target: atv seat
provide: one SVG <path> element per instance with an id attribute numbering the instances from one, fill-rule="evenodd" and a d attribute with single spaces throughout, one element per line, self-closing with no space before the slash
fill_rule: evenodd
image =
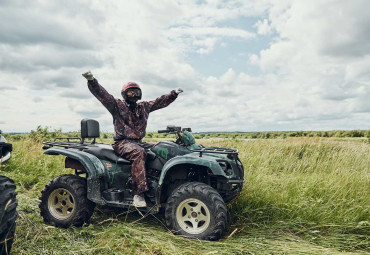
<path id="1" fill-rule="evenodd" d="M 99 159 L 103 159 L 115 162 L 122 164 L 131 164 L 131 162 L 117 155 L 111 145 L 105 144 L 95 144 L 97 145 L 93 147 L 89 147 L 83 151 L 89 153 L 99 158 Z"/>
<path id="2" fill-rule="evenodd" d="M 131 162 L 117 155 L 111 145 L 105 144 L 96 144 L 95 142 L 95 138 L 98 138 L 100 135 L 99 123 L 95 120 L 89 119 L 83 119 L 81 122 L 81 137 L 82 139 L 81 144 L 84 144 L 84 138 L 92 138 L 94 139 L 90 144 L 95 146 L 89 146 L 83 151 L 93 155 L 100 159 L 104 159 L 123 164 L 131 164 Z M 157 156 L 153 152 L 149 150 L 154 145 L 143 143 L 142 146 L 146 151 L 149 159 L 153 159 Z"/>

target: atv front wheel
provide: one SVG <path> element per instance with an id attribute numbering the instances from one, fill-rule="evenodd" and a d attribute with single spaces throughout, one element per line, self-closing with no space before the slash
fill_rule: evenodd
<path id="1" fill-rule="evenodd" d="M 72 225 L 79 227 L 90 220 L 94 210 L 95 203 L 87 199 L 87 188 L 86 179 L 75 175 L 62 175 L 55 178 L 45 185 L 45 188 L 42 190 L 40 199 L 41 201 L 39 205 L 41 215 L 45 222 L 53 222 L 58 227 L 67 228 Z"/>
<path id="2" fill-rule="evenodd" d="M 182 235 L 186 237 L 208 240 L 218 240 L 222 235 L 227 226 L 227 208 L 220 194 L 210 186 L 203 183 L 195 182 L 189 182 L 181 185 L 173 191 L 167 202 L 165 213 L 166 223 L 169 228 L 176 234 Z"/>
<path id="3" fill-rule="evenodd" d="M 16 187 L 13 181 L 8 178 L 4 176 L 0 176 L 0 255 L 10 254 L 11 247 L 13 242 L 16 225 L 15 221 L 17 216 L 16 208 L 17 206 L 16 193 L 15 191 Z"/>

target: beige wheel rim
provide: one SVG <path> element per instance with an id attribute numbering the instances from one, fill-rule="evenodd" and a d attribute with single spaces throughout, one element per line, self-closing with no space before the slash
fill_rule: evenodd
<path id="1" fill-rule="evenodd" d="M 73 196 L 68 190 L 61 188 L 54 190 L 50 195 L 48 201 L 48 208 L 52 216 L 60 220 L 65 220 L 69 218 L 73 213 L 75 209 L 75 200 Z"/>
<path id="2" fill-rule="evenodd" d="M 177 208 L 176 213 L 176 219 L 181 229 L 190 234 L 199 234 L 205 231 L 208 227 L 210 223 L 210 213 L 208 208 L 203 202 L 199 200 L 194 198 L 190 198 L 185 200 L 181 202 Z"/>

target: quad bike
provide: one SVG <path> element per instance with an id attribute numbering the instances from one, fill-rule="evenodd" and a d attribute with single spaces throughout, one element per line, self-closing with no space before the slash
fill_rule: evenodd
<path id="1" fill-rule="evenodd" d="M 228 224 L 227 209 L 225 204 L 238 196 L 242 189 L 244 178 L 244 168 L 238 157 L 238 150 L 214 147 L 206 147 L 196 144 L 190 128 L 168 126 L 166 130 L 160 130 L 159 132 L 178 135 L 176 141 L 162 141 L 146 148 L 147 157 L 146 161 L 147 179 L 149 190 L 144 194 L 148 206 L 144 208 L 137 208 L 148 213 L 157 213 L 164 207 L 166 224 L 173 233 L 192 238 L 211 240 L 216 240 L 221 237 Z M 65 167 L 75 169 L 75 174 L 61 175 L 47 183 L 40 197 L 40 212 L 45 222 L 52 222 L 59 227 L 80 226 L 89 221 L 96 204 L 128 209 L 133 206 L 133 201 L 131 171 L 131 162 L 116 155 L 111 145 L 98 143 L 94 140 L 100 136 L 98 121 L 84 118 L 81 122 L 81 138 L 57 138 L 51 142 L 44 142 L 45 155 L 65 155 Z M 93 138 L 87 143 L 86 138 Z"/>
<path id="2" fill-rule="evenodd" d="M 16 225 L 15 221 L 17 216 L 16 207 L 17 207 L 16 192 L 15 193 L 16 186 L 12 180 L 4 176 L 0 176 L 0 254 L 2 255 L 9 254 L 10 252 L 13 241 Z M 4 163 L 9 160 L 11 154 L 12 148 L 12 144 L 7 143 L 6 139 L 2 136 L 0 130 L 0 168 L 2 163 Z"/>

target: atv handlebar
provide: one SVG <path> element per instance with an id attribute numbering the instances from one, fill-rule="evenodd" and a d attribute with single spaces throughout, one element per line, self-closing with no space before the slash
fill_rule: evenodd
<path id="1" fill-rule="evenodd" d="M 178 126 L 168 125 L 166 130 L 158 130 L 158 133 L 162 133 L 177 134 L 181 132 L 188 131 L 188 132 L 192 132 L 191 128 L 182 128 Z"/>
<path id="2" fill-rule="evenodd" d="M 158 130 L 158 133 L 164 133 L 175 134 L 179 132 L 181 132 L 181 127 L 174 126 L 172 125 L 168 125 L 166 130 Z"/>

